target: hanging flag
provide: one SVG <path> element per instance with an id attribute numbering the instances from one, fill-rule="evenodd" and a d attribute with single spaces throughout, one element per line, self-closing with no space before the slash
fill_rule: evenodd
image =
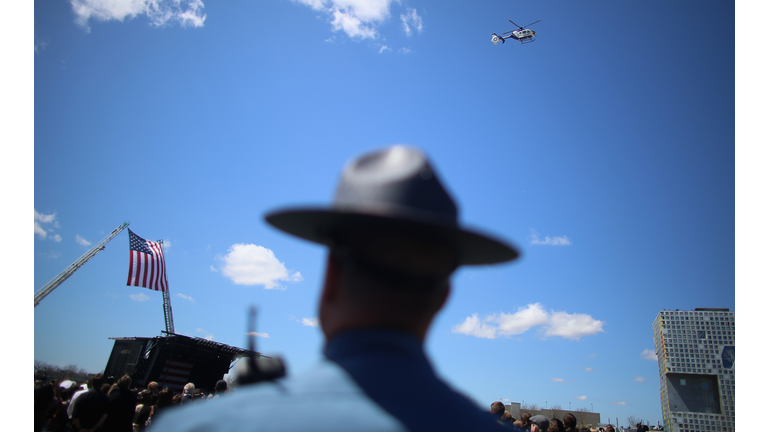
<path id="1" fill-rule="evenodd" d="M 158 291 L 167 292 L 168 286 L 164 257 L 162 248 L 159 243 L 148 241 L 136 235 L 129 229 L 129 241 L 130 253 L 129 272 L 127 285 L 142 287 Z"/>

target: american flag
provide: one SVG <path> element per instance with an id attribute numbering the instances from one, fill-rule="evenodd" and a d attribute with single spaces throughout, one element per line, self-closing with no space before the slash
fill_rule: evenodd
<path id="1" fill-rule="evenodd" d="M 165 263 L 163 252 L 160 244 L 152 241 L 148 241 L 136 235 L 129 228 L 129 237 L 130 254 L 129 271 L 127 285 L 147 288 L 158 291 L 167 292 L 168 286 Z"/>
<path id="2" fill-rule="evenodd" d="M 172 389 L 178 390 L 182 390 L 185 384 L 189 382 L 189 376 L 194 365 L 188 361 L 176 358 L 169 358 L 166 361 L 162 371 L 158 380 L 165 385 Z"/>

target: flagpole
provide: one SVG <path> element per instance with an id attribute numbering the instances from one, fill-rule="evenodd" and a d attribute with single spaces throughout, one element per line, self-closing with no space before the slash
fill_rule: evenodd
<path id="1" fill-rule="evenodd" d="M 174 324 L 173 320 L 170 295 L 169 292 L 169 288 L 168 284 L 163 292 L 163 306 L 165 322 L 166 329 L 166 333 L 175 334 Z M 163 246 L 163 240 L 158 240 L 157 243 L 159 243 L 161 248 L 163 251 L 163 257 L 165 257 Z"/>

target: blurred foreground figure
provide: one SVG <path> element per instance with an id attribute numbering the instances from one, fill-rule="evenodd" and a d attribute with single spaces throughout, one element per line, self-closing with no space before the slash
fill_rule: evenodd
<path id="1" fill-rule="evenodd" d="M 457 206 L 440 183 L 432 166 L 420 151 L 398 145 L 351 161 L 343 170 L 331 208 L 295 208 L 268 213 L 266 220 L 278 229 L 330 248 L 319 308 L 319 321 L 326 340 L 323 361 L 304 375 L 248 386 L 206 403 L 167 413 L 156 425 L 157 431 L 356 431 L 509 430 L 490 413 L 481 409 L 437 377 L 423 351 L 424 338 L 436 313 L 442 308 L 450 292 L 450 276 L 458 266 L 499 263 L 515 259 L 519 253 L 510 245 L 459 226 Z"/>

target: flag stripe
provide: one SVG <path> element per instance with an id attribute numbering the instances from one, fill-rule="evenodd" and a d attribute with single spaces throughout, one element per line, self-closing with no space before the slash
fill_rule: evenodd
<path id="1" fill-rule="evenodd" d="M 131 283 L 131 282 L 133 278 L 133 275 L 135 271 L 134 266 L 134 259 L 133 252 L 129 251 L 130 258 L 129 265 L 129 272 L 127 284 L 129 286 L 133 285 Z"/>

